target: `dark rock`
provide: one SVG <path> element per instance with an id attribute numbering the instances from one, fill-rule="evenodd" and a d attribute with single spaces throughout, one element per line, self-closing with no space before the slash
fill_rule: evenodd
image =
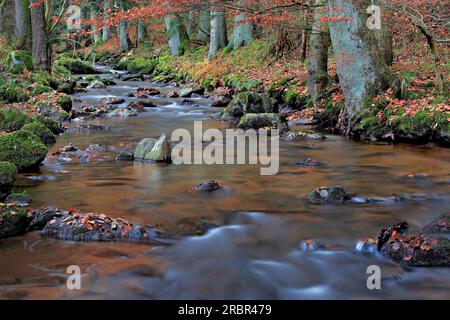
<path id="1" fill-rule="evenodd" d="M 325 187 L 320 187 L 316 189 L 310 193 L 308 198 L 310 202 L 315 204 L 328 203 L 342 203 L 350 198 L 349 197 L 346 192 L 344 188 L 340 186 L 323 186 Z"/>
<path id="2" fill-rule="evenodd" d="M 180 103 L 180 105 L 194 105 L 195 103 L 194 101 L 187 99 L 183 99 Z"/>
<path id="3" fill-rule="evenodd" d="M 157 105 L 150 101 L 133 101 L 132 103 L 131 101 L 127 108 L 138 112 L 144 112 L 146 111 L 145 108 L 153 108 Z"/>
<path id="4" fill-rule="evenodd" d="M 246 129 L 250 129 L 273 128 L 277 128 L 283 131 L 287 129 L 287 125 L 285 121 L 281 118 L 279 114 L 275 113 L 248 113 L 242 116 L 238 124 L 238 128 L 248 130 Z"/>
<path id="5" fill-rule="evenodd" d="M 450 234 L 450 213 L 448 213 L 440 218 L 436 221 L 426 226 L 422 229 L 422 233 L 431 234 Z"/>
<path id="6" fill-rule="evenodd" d="M 176 234 L 182 236 L 188 236 L 201 235 L 205 234 L 208 230 L 219 227 L 220 224 L 204 218 L 190 217 L 188 218 L 184 218 L 177 222 L 176 230 Z"/>
<path id="7" fill-rule="evenodd" d="M 47 223 L 55 217 L 56 217 L 61 215 L 60 211 L 55 207 L 43 207 L 45 208 L 40 208 L 33 211 L 32 214 L 32 219 L 28 226 L 27 230 L 40 230 L 44 228 Z"/>
<path id="8" fill-rule="evenodd" d="M 32 199 L 28 194 L 27 192 L 22 192 L 24 193 L 14 193 L 9 195 L 6 199 L 5 203 L 8 204 L 12 204 L 20 206 L 28 206 L 31 204 L 32 200 Z"/>
<path id="9" fill-rule="evenodd" d="M 272 104 L 271 100 L 266 94 L 262 94 L 251 92 L 243 92 L 236 95 L 227 107 L 224 113 L 225 116 L 229 116 L 239 118 L 243 116 L 248 113 L 256 114 L 257 113 L 278 113 L 278 108 Z"/>
<path id="10" fill-rule="evenodd" d="M 303 251 L 313 251 L 324 250 L 325 248 L 325 246 L 323 244 L 316 240 L 309 239 L 307 240 L 302 240 L 299 245 L 299 248 Z"/>
<path id="11" fill-rule="evenodd" d="M 355 248 L 355 251 L 359 253 L 370 254 L 375 254 L 378 252 L 377 247 L 377 241 L 371 238 L 363 238 L 358 241 Z"/>
<path id="12" fill-rule="evenodd" d="M 121 161 L 133 161 L 134 159 L 134 155 L 132 153 L 123 151 L 116 157 L 116 160 Z"/>
<path id="13" fill-rule="evenodd" d="M 219 183 L 213 180 L 212 180 L 205 182 L 201 183 L 193 188 L 194 191 L 202 191 L 211 192 L 219 189 L 222 188 L 219 184 Z"/>
<path id="14" fill-rule="evenodd" d="M 124 103 L 125 101 L 124 99 L 115 97 L 111 97 L 113 98 L 102 98 L 101 97 L 100 102 L 106 105 L 115 105 Z"/>
<path id="15" fill-rule="evenodd" d="M 4 238 L 19 235 L 25 232 L 29 222 L 30 218 L 27 211 L 23 208 L 18 206 L 12 205 L 0 205 L 0 238 Z"/>
<path id="16" fill-rule="evenodd" d="M 99 131 L 108 130 L 111 128 L 107 125 L 101 124 L 87 124 L 85 125 L 79 125 L 78 128 L 79 131 Z"/>
<path id="17" fill-rule="evenodd" d="M 319 133 L 311 131 L 299 130 L 291 130 L 282 135 L 280 138 L 283 141 L 294 141 L 315 140 L 323 140 L 327 138 L 323 135 Z"/>
<path id="18" fill-rule="evenodd" d="M 232 99 L 228 96 L 218 96 L 220 97 L 212 102 L 211 107 L 219 108 L 223 108 L 227 107 L 230 103 Z"/>
<path id="19" fill-rule="evenodd" d="M 98 80 L 95 80 L 86 87 L 83 88 L 92 89 L 100 89 L 108 87 L 102 82 Z"/>
<path id="20" fill-rule="evenodd" d="M 291 163 L 292 165 L 299 166 L 307 167 L 312 166 L 321 166 L 325 164 L 312 158 L 309 158 L 302 161 L 298 161 Z"/>
<path id="21" fill-rule="evenodd" d="M 205 89 L 203 87 L 197 86 L 189 86 L 191 87 L 182 88 L 179 93 L 179 96 L 183 98 L 188 98 L 192 97 L 193 94 L 203 95 L 205 93 Z"/>
<path id="22" fill-rule="evenodd" d="M 175 91 L 173 91 L 169 93 L 167 97 L 170 98 L 177 98 L 179 97 L 179 93 Z"/>

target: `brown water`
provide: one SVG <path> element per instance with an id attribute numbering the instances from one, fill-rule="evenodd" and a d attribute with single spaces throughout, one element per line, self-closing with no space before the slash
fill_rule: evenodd
<path id="1" fill-rule="evenodd" d="M 324 142 L 310 142 L 280 143 L 280 172 L 274 176 L 260 176 L 259 166 L 249 165 L 168 165 L 115 162 L 113 153 L 86 163 L 57 164 L 50 159 L 45 162 L 38 181 L 22 177 L 16 190 L 26 190 L 33 198 L 34 206 L 49 205 L 104 213 L 142 223 L 156 223 L 174 231 L 187 221 L 204 218 L 223 225 L 200 237 L 188 237 L 170 248 L 126 243 L 81 243 L 42 238 L 37 231 L 18 237 L 0 240 L 0 298 L 74 299 L 133 298 L 141 299 L 188 298 L 276 298 L 280 299 L 377 298 L 450 298 L 450 270 L 443 268 L 402 268 L 378 256 L 367 256 L 353 252 L 357 239 L 367 236 L 376 236 L 380 229 L 402 220 L 408 220 L 413 232 L 450 210 L 450 149 L 401 145 L 372 145 L 357 143 L 339 136 L 328 136 Z M 90 122 L 108 124 L 112 130 L 84 133 L 67 132 L 59 137 L 53 151 L 69 143 L 81 148 L 97 143 L 112 147 L 124 142 L 134 144 L 144 137 L 153 137 L 178 128 L 193 129 L 193 120 L 203 120 L 204 128 L 225 128 L 224 124 L 210 119 L 209 114 L 217 111 L 208 106 L 209 100 L 198 99 L 199 106 L 180 106 L 180 99 L 155 98 L 158 107 L 133 118 L 99 119 Z M 388 204 L 364 204 L 348 203 L 337 206 L 310 205 L 304 196 L 317 186 L 336 184 L 345 186 L 349 192 L 363 196 L 388 196 L 394 193 L 421 193 L 430 196 L 429 200 L 400 202 Z M 148 83 L 119 82 L 117 86 L 74 95 L 82 100 L 76 104 L 94 104 L 102 96 L 118 96 L 126 99 L 131 86 L 152 86 Z M 66 267 L 73 264 L 80 265 L 83 274 L 81 291 L 69 291 L 66 287 Z M 380 265 L 382 272 L 382 290 L 369 291 L 366 286 L 366 268 L 373 264 Z M 298 246 L 300 240 L 313 238 L 342 249 L 319 252 L 302 252 Z M 192 186 L 209 179 L 215 179 L 226 188 L 209 194 L 188 192 Z M 297 167 L 289 164 L 311 157 L 326 163 L 321 167 Z M 171 91 L 171 87 L 163 87 L 163 93 Z"/>

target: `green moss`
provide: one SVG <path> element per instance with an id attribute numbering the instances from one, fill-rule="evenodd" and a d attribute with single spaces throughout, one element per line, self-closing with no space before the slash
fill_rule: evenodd
<path id="1" fill-rule="evenodd" d="M 12 73 L 19 74 L 24 73 L 22 72 L 26 69 L 32 72 L 33 68 L 33 65 L 31 56 L 27 51 L 21 50 L 16 50 L 9 53 L 6 58 L 6 63 L 8 67 L 8 71 Z"/>
<path id="2" fill-rule="evenodd" d="M 43 85 L 38 84 L 34 89 L 33 87 L 32 94 L 34 96 L 39 95 L 43 93 L 45 93 L 52 92 L 53 90 L 51 87 Z"/>
<path id="3" fill-rule="evenodd" d="M 0 111 L 1 114 L 0 119 L 1 117 L 0 126 L 0 130 L 5 131 L 15 131 L 19 130 L 25 125 L 34 121 L 33 120 L 29 115 L 23 113 L 16 110 L 2 110 L 4 111 Z"/>
<path id="4" fill-rule="evenodd" d="M 37 122 L 33 122 L 35 123 L 30 123 L 23 126 L 21 130 L 23 131 L 27 131 L 37 136 L 41 141 L 43 143 L 46 145 L 51 145 L 55 143 L 56 141 L 55 137 L 50 129 L 48 129 L 44 124 Z"/>
<path id="5" fill-rule="evenodd" d="M 9 203 L 15 203 L 24 205 L 25 204 L 30 204 L 32 201 L 32 199 L 30 195 L 25 191 L 24 191 L 20 193 L 13 193 L 9 195 L 6 199 L 6 202 Z"/>
<path id="6" fill-rule="evenodd" d="M 29 100 L 30 96 L 23 89 L 23 88 L 13 81 L 5 81 L 2 79 L 0 79 L 0 101 L 5 101 L 11 103 L 21 102 L 25 102 Z"/>
<path id="7" fill-rule="evenodd" d="M 65 56 L 61 56 L 55 61 L 55 65 L 58 66 L 62 67 L 74 74 L 96 74 L 100 72 L 96 69 L 90 64 L 89 63 L 76 58 L 70 58 Z"/>
<path id="8" fill-rule="evenodd" d="M 4 195 L 9 194 L 12 188 L 12 187 L 17 175 L 17 169 L 15 165 L 9 162 L 5 162 L 3 161 L 1 162 L 0 163 L 0 198 L 4 198 Z"/>
<path id="9" fill-rule="evenodd" d="M 157 62 L 155 59 L 141 58 L 135 58 L 129 60 L 127 66 L 127 71 L 134 73 L 151 74 L 155 70 Z"/>
<path id="10" fill-rule="evenodd" d="M 27 131 L 20 130 L 18 131 L 0 136 L 0 161 L 8 161 L 16 165 L 19 172 L 35 168 L 44 160 L 48 151 L 47 148 L 40 140 L 37 136 Z"/>
<path id="11" fill-rule="evenodd" d="M 18 235 L 24 232 L 28 225 L 28 213 L 26 209 L 18 206 L 8 205 L 3 205 L 0 209 L 0 238 L 3 238 Z"/>
<path id="12" fill-rule="evenodd" d="M 64 132 L 64 127 L 63 127 L 61 122 L 54 120 L 48 117 L 40 116 L 36 116 L 32 119 L 34 119 L 34 121 L 41 123 L 44 125 L 53 132 L 54 135 Z"/>
<path id="13" fill-rule="evenodd" d="M 293 87 L 293 86 L 286 89 L 283 95 L 283 101 L 289 105 L 297 109 L 299 109 L 303 107 L 305 107 L 312 103 L 311 97 L 307 94 L 301 94 L 297 93 L 296 87 Z"/>
<path id="14" fill-rule="evenodd" d="M 72 99 L 71 97 L 66 95 L 67 96 L 62 96 L 57 98 L 56 102 L 64 111 L 69 112 L 72 110 L 72 103 L 73 105 Z"/>

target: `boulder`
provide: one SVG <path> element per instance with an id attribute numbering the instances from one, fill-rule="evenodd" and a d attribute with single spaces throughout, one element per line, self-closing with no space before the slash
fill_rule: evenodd
<path id="1" fill-rule="evenodd" d="M 344 188 L 340 186 L 324 186 L 316 189 L 310 193 L 308 198 L 310 202 L 315 204 L 332 203 L 342 203 L 350 198 L 349 197 L 346 192 Z"/>
<path id="2" fill-rule="evenodd" d="M 31 204 L 32 200 L 32 199 L 25 190 L 24 192 L 20 193 L 14 193 L 9 195 L 6 199 L 5 203 L 8 204 L 13 204 L 19 206 L 28 206 Z"/>
<path id="3" fill-rule="evenodd" d="M 23 126 L 21 130 L 23 131 L 27 131 L 35 135 L 40 139 L 43 144 L 48 145 L 52 145 L 56 143 L 56 139 L 52 131 L 45 126 L 44 124 L 37 122 L 33 123 L 30 123 Z"/>
<path id="4" fill-rule="evenodd" d="M 134 158 L 136 161 L 153 162 L 160 162 L 171 163 L 171 147 L 167 138 L 164 132 L 158 139 L 150 138 L 146 138 L 140 141 L 135 150 L 134 154 Z"/>
<path id="5" fill-rule="evenodd" d="M 128 117 L 137 116 L 136 110 L 135 112 L 134 110 L 127 108 L 118 108 L 106 114 L 106 117 Z"/>
<path id="6" fill-rule="evenodd" d="M 295 141 L 314 140 L 318 140 L 318 141 L 326 139 L 327 138 L 323 135 L 319 133 L 308 130 L 290 130 L 282 135 L 280 138 L 282 141 L 286 141 L 290 142 Z"/>
<path id="7" fill-rule="evenodd" d="M 190 86 L 188 87 L 182 88 L 179 93 L 179 97 L 184 98 L 188 98 L 192 97 L 193 94 L 203 95 L 205 93 L 205 89 L 203 87 L 197 86 Z"/>
<path id="8" fill-rule="evenodd" d="M 214 180 L 212 180 L 205 182 L 201 183 L 193 188 L 194 191 L 202 191 L 211 192 L 222 188 L 219 184 L 219 183 Z"/>
<path id="9" fill-rule="evenodd" d="M 224 116 L 229 116 L 237 118 L 241 117 L 248 113 L 278 113 L 278 108 L 272 104 L 271 100 L 266 94 L 262 94 L 253 92 L 243 92 L 236 95 L 227 107 L 224 112 Z"/>
<path id="10" fill-rule="evenodd" d="M 17 169 L 15 165 L 9 162 L 2 161 L 1 163 L 0 161 L 0 201 L 4 199 L 11 191 L 15 180 L 17 175 Z"/>
<path id="11" fill-rule="evenodd" d="M 18 206 L 12 205 L 0 205 L 0 238 L 4 238 L 19 235 L 25 232 L 27 228 L 30 218 L 27 211 L 23 208 Z"/>
<path id="12" fill-rule="evenodd" d="M 122 151 L 116 158 L 116 160 L 121 161 L 133 161 L 134 159 L 134 155 L 132 153 L 124 151 Z"/>
<path id="13" fill-rule="evenodd" d="M 87 86 L 88 89 L 100 89 L 108 87 L 102 82 L 98 80 L 96 80 L 94 81 Z"/>
<path id="14" fill-rule="evenodd" d="M 16 165 L 19 172 L 25 171 L 38 168 L 39 164 L 45 159 L 48 151 L 46 146 L 40 141 L 39 137 L 28 131 L 21 130 L 8 134 L 0 135 L 0 161 L 8 161 Z"/>
<path id="15" fill-rule="evenodd" d="M 287 129 L 287 123 L 282 119 L 278 113 L 248 113 L 242 116 L 237 126 L 241 129 L 254 129 L 256 130 L 262 128 L 277 128 L 282 131 Z"/>
<path id="16" fill-rule="evenodd" d="M 145 112 L 145 108 L 153 108 L 157 105 L 150 101 L 133 101 L 128 104 L 127 108 L 138 112 Z"/>
<path id="17" fill-rule="evenodd" d="M 0 130 L 3 131 L 15 131 L 19 130 L 25 125 L 29 123 L 34 122 L 33 121 L 32 117 L 31 117 L 25 113 L 20 112 L 17 110 L 12 109 L 10 110 L 4 110 L 0 111 Z"/>

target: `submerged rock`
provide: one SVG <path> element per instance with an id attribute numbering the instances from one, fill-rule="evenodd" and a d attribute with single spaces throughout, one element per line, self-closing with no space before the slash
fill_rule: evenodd
<path id="1" fill-rule="evenodd" d="M 295 141 L 314 140 L 325 140 L 326 138 L 325 136 L 319 133 L 311 131 L 301 130 L 292 130 L 287 132 L 280 137 L 281 140 L 286 141 Z"/>
<path id="2" fill-rule="evenodd" d="M 312 158 L 309 158 L 302 161 L 298 161 L 291 163 L 291 165 L 298 166 L 308 167 L 311 166 L 321 166 L 325 164 Z"/>
<path id="3" fill-rule="evenodd" d="M 94 81 L 86 87 L 89 89 L 100 89 L 108 87 L 102 82 L 98 80 L 96 80 Z"/>
<path id="4" fill-rule="evenodd" d="M 133 161 L 134 159 L 134 155 L 132 153 L 124 151 L 122 151 L 116 158 L 116 160 L 121 161 Z"/>
<path id="5" fill-rule="evenodd" d="M 164 132 L 158 139 L 152 138 L 146 138 L 140 141 L 135 150 L 134 155 L 134 159 L 137 161 L 160 162 L 171 163 L 171 147 L 167 138 Z"/>
<path id="6" fill-rule="evenodd" d="M 205 182 L 201 183 L 193 188 L 194 191 L 202 191 L 211 192 L 222 188 L 219 184 L 219 183 L 214 180 L 212 180 Z"/>
<path id="7" fill-rule="evenodd" d="M 14 204 L 20 206 L 28 206 L 31 204 L 32 200 L 32 199 L 28 194 L 27 192 L 24 192 L 20 193 L 14 193 L 9 195 L 6 199 L 5 203 L 8 204 Z"/>
<path id="8" fill-rule="evenodd" d="M 344 188 L 340 186 L 324 186 L 316 189 L 310 193 L 308 198 L 310 202 L 315 204 L 328 203 L 342 203 L 350 198 L 349 197 L 346 192 Z"/>
<path id="9" fill-rule="evenodd" d="M 127 108 L 137 112 L 144 112 L 146 111 L 145 108 L 153 108 L 157 105 L 150 101 L 133 101 L 132 103 L 131 101 L 127 107 Z"/>
<path id="10" fill-rule="evenodd" d="M 285 121 L 281 118 L 279 114 L 275 113 L 247 113 L 241 118 L 237 126 L 241 129 L 254 129 L 256 130 L 262 128 L 277 128 L 281 130 L 287 129 L 287 125 Z"/>

